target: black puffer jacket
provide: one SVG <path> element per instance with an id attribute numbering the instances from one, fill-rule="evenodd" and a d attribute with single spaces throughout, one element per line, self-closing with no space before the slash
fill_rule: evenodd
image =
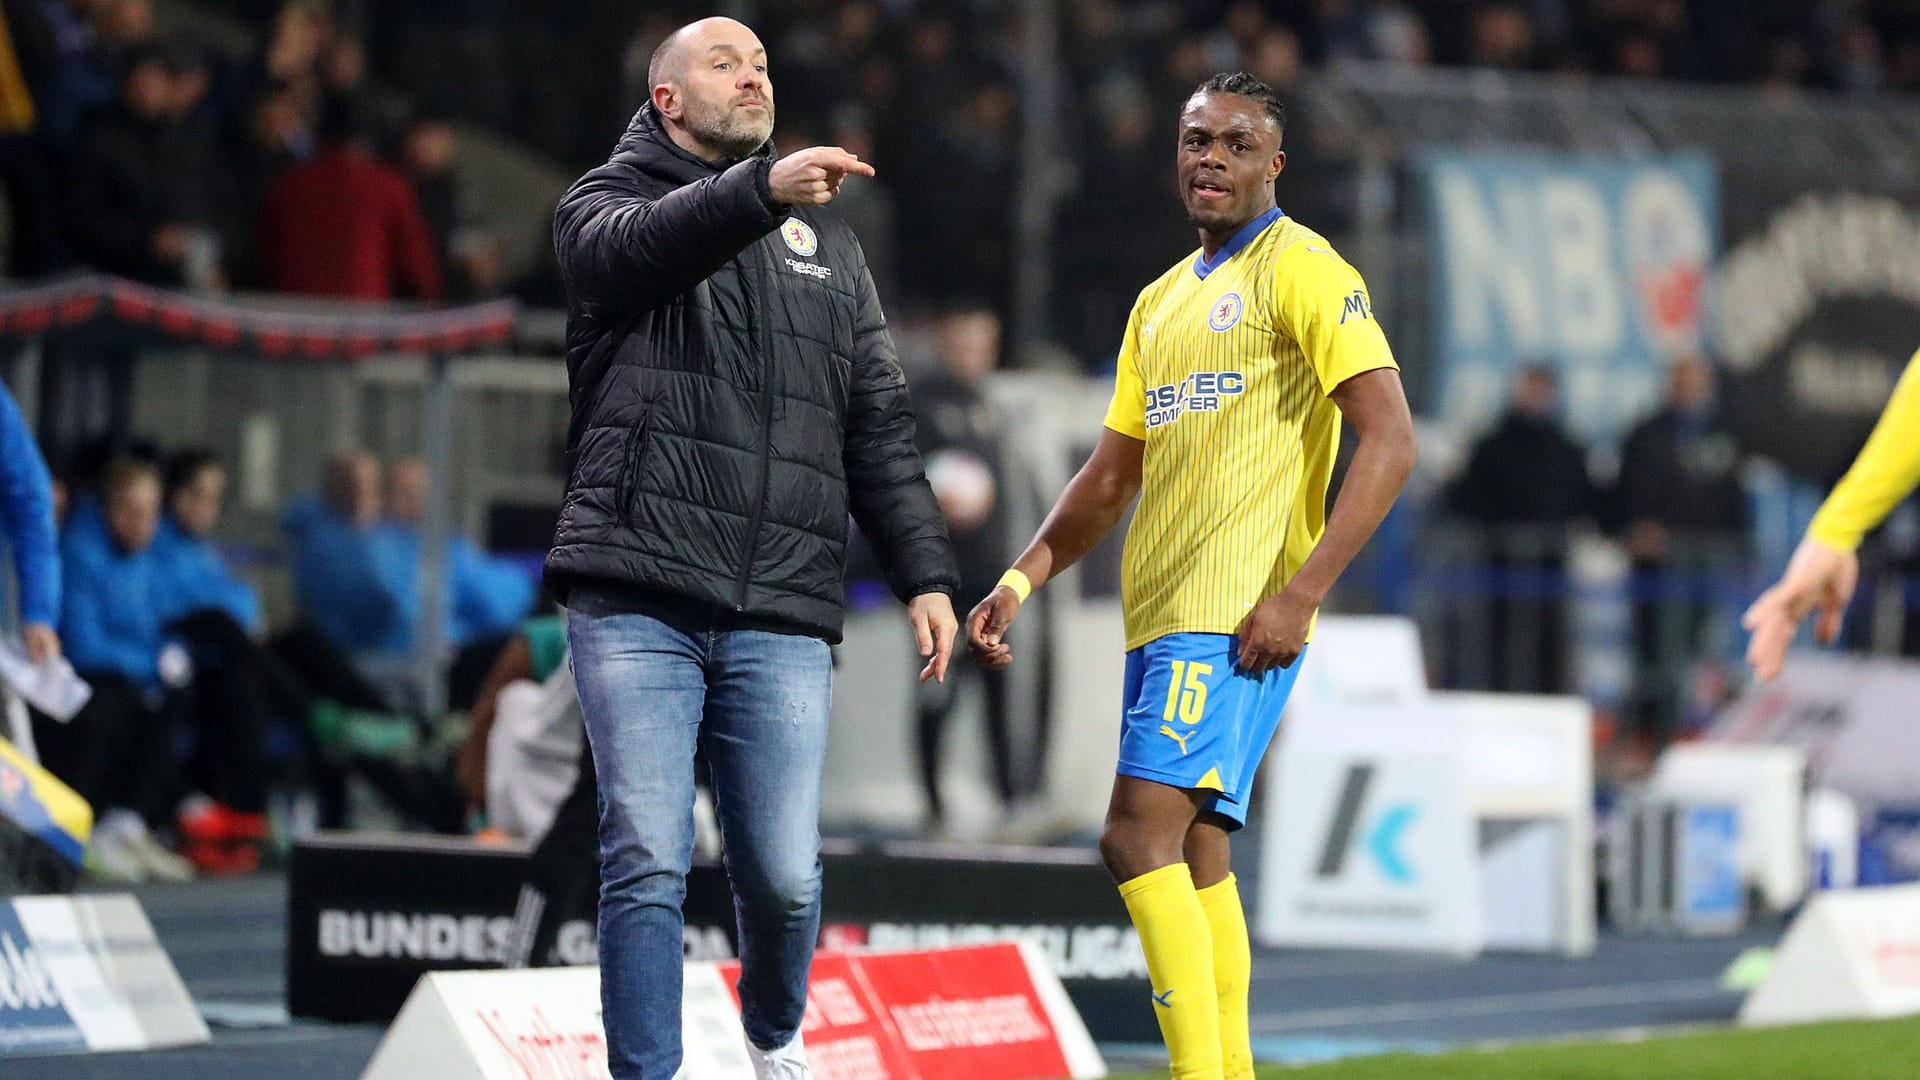
<path id="1" fill-rule="evenodd" d="M 773 204 L 768 185 L 772 146 L 723 170 L 675 146 L 650 105 L 643 107 L 608 162 L 574 184 L 555 214 L 555 250 L 569 292 L 570 482 L 545 572 L 557 596 L 584 578 L 614 582 L 652 595 L 735 611 L 744 619 L 838 641 L 843 617 L 848 512 L 871 540 L 894 590 L 902 599 L 928 592 L 952 593 L 959 583 L 954 557 L 917 450 L 907 389 L 857 237 L 829 214 Z"/>

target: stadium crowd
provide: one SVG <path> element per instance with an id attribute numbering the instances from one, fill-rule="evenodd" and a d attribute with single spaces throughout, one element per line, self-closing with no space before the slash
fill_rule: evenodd
<path id="1" fill-rule="evenodd" d="M 9 208 L 9 275 L 32 277 L 85 266 L 157 285 L 207 291 L 238 289 L 369 300 L 462 298 L 496 293 L 502 286 L 498 247 L 475 224 L 453 170 L 458 146 L 450 122 L 369 86 L 364 49 L 314 4 L 288 4 L 280 10 L 252 55 L 234 56 L 159 32 L 151 0 L 8 0 L 0 43 L 0 161 Z"/>
<path id="2" fill-rule="evenodd" d="M 457 179 L 454 117 L 508 133 L 572 171 L 598 160 L 644 94 L 645 62 L 663 35 L 704 6 L 443 0 L 395 5 L 295 0 L 197 0 L 258 27 L 258 48 L 240 57 L 160 36 L 149 0 L 8 0 L 4 7 L 15 78 L 0 81 L 0 129 L 12 228 L 10 272 L 28 276 L 83 264 L 163 284 L 367 298 L 471 298 L 508 288 L 500 251 Z M 1189 239 L 1167 196 L 1161 138 L 1170 102 L 1211 71 L 1240 68 L 1291 94 L 1323 67 L 1353 61 L 1762 84 L 1781 92 L 1820 88 L 1856 93 L 1920 91 L 1920 19 L 1911 5 L 1875 0 L 1796 3 L 1731 0 L 1062 0 L 1059 117 L 1058 146 L 1058 191 L 1098 178 L 1102 200 L 1062 200 L 1056 208 L 1057 275 L 1080 286 L 1054 312 L 1056 338 L 1097 368 L 1138 285 Z M 777 62 L 782 145 L 836 142 L 878 163 L 879 184 L 851 192 L 843 208 L 862 236 L 883 293 L 901 310 L 938 310 L 984 300 L 1005 311 L 1015 252 L 1012 190 L 1035 179 L 1020 174 L 1027 8 L 1004 0 L 807 0 L 750 11 Z M 1286 205 L 1337 233 L 1346 209 L 1313 182 L 1338 140 L 1294 116 L 1287 145 L 1315 147 L 1290 165 Z M 534 301 L 558 298 L 552 274 L 534 273 L 512 284 Z"/>
<path id="3" fill-rule="evenodd" d="M 1245 69 L 1290 96 L 1327 66 L 1358 60 L 1410 67 L 1461 66 L 1553 73 L 1568 79 L 1606 76 L 1760 84 L 1783 94 L 1823 88 L 1861 94 L 1920 91 L 1920 8 L 1888 0 L 1060 0 L 1058 47 L 1067 67 L 1047 75 L 1061 95 L 1052 142 L 1060 173 L 1044 177 L 1019 174 L 1023 102 L 1037 87 L 1021 65 L 1032 7 L 1007 0 L 797 0 L 742 5 L 774 57 L 781 145 L 838 142 L 877 164 L 878 180 L 843 209 L 856 223 L 889 306 L 908 311 L 985 298 L 1003 309 L 1014 259 L 1012 190 L 1047 181 L 1062 193 L 1098 185 L 1100 199 L 1061 199 L 1056 206 L 1056 276 L 1077 286 L 1055 306 L 1054 336 L 1094 368 L 1115 349 L 1117 328 L 1139 285 L 1164 267 L 1167 250 L 1192 246 L 1171 199 L 1164 149 L 1173 103 L 1213 71 Z M 422 3 L 358 6 L 370 52 L 383 73 L 415 94 L 436 95 L 461 116 L 504 130 L 576 170 L 597 162 L 645 94 L 646 60 L 666 32 L 711 6 L 684 2 L 639 6 L 546 0 L 436 0 Z M 1351 211 L 1316 182 L 1338 151 L 1338 133 L 1312 130 L 1297 110 L 1288 123 L 1287 147 L 1315 150 L 1293 155 L 1281 205 L 1337 236 Z"/>

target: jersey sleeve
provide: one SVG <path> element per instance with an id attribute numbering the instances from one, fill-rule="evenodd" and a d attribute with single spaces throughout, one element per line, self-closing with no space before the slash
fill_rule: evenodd
<path id="1" fill-rule="evenodd" d="M 1277 259 L 1276 306 L 1282 331 L 1291 335 L 1316 373 L 1324 393 L 1330 393 L 1350 377 L 1372 370 L 1398 367 L 1384 334 L 1374 316 L 1364 281 L 1350 265 L 1320 242 L 1305 240 L 1293 244 Z"/>
<path id="2" fill-rule="evenodd" d="M 1819 509 L 1809 527 L 1809 534 L 1826 545 L 1848 552 L 1856 548 L 1865 534 L 1880 524 L 1890 511 L 1920 484 L 1920 442 L 1912 434 L 1920 428 L 1920 352 L 1914 354 L 1865 447 Z"/>
<path id="3" fill-rule="evenodd" d="M 1115 389 L 1104 422 L 1105 427 L 1137 440 L 1145 441 L 1147 436 L 1145 384 L 1140 373 L 1139 340 L 1142 305 L 1137 301 L 1129 317 L 1117 362 Z"/>

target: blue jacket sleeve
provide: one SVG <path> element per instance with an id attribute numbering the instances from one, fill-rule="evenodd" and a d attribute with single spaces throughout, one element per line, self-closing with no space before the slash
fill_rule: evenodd
<path id="1" fill-rule="evenodd" d="M 383 647 L 402 614 L 401 603 L 379 574 L 371 537 L 315 506 L 301 506 L 289 519 L 288 526 L 295 542 L 294 566 L 296 591 L 306 614 L 335 644 L 348 649 L 375 649 Z"/>
<path id="2" fill-rule="evenodd" d="M 164 623 L 206 608 L 223 611 L 250 632 L 262 630 L 262 618 L 258 599 L 252 588 L 231 573 L 213 544 L 205 540 L 184 536 L 170 523 L 164 524 L 154 546 L 154 556 L 160 570 L 160 587 L 156 598 Z"/>
<path id="3" fill-rule="evenodd" d="M 51 476 L 17 406 L 4 387 L 0 385 L 0 522 L 12 553 L 19 584 L 22 621 L 53 625 L 61 614 L 61 566 L 56 538 Z"/>
<path id="4" fill-rule="evenodd" d="M 121 674 L 143 686 L 158 685 L 158 641 L 136 640 L 146 635 L 133 635 L 117 630 L 108 613 L 118 598 L 119 602 L 145 603 L 140 597 L 129 600 L 116 591 L 122 587 L 111 567 L 77 545 L 69 545 L 65 556 L 66 580 L 59 626 L 64 651 L 75 668 L 82 672 L 110 671 Z"/>
<path id="5" fill-rule="evenodd" d="M 534 599 L 534 587 L 530 578 L 512 565 L 491 558 L 463 538 L 453 537 L 449 546 L 449 573 L 454 601 L 451 625 L 457 627 L 463 643 L 512 632 L 526 616 Z"/>

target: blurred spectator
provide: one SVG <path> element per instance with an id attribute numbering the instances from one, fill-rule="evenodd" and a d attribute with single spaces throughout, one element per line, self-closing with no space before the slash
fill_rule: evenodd
<path id="1" fill-rule="evenodd" d="M 535 590 L 532 578 L 520 568 L 488 556 L 458 532 L 448 536 L 445 595 L 447 644 L 456 654 L 449 680 L 452 707 L 466 708 L 473 700 L 495 656 L 531 608 Z M 400 600 L 398 617 L 383 637 L 381 649 L 393 653 L 409 653 L 417 646 L 421 605 L 420 565 L 423 545 L 422 529 L 430 479 L 423 462 L 415 458 L 392 462 L 387 470 L 384 517 L 373 533 L 373 551 L 378 572 L 390 592 Z"/>
<path id="2" fill-rule="evenodd" d="M 154 541 L 155 556 L 162 568 L 160 579 L 167 596 L 162 607 L 171 612 L 189 612 L 208 609 L 221 611 L 246 630 L 257 633 L 264 627 L 258 597 L 250 586 L 234 577 L 224 564 L 210 537 L 221 514 L 227 479 L 225 468 L 212 454 L 201 450 L 189 450 L 176 454 L 167 465 L 164 488 L 165 514 Z"/>
<path id="3" fill-rule="evenodd" d="M 372 152 L 359 103 L 347 97 L 328 100 L 320 130 L 320 150 L 316 157 L 285 172 L 267 193 L 260 225 L 261 260 L 267 284 L 277 291 L 307 295 L 368 300 L 390 300 L 402 297 L 437 301 L 444 289 L 432 238 L 414 191 L 400 172 L 380 162 Z"/>
<path id="4" fill-rule="evenodd" d="M 246 290 L 266 287 L 259 260 L 260 240 L 258 231 L 268 191 L 288 168 L 312 155 L 315 135 L 307 124 L 295 93 L 290 87 L 271 87 L 249 104 L 239 130 L 235 132 L 227 155 L 234 194 L 232 242 L 228 271 L 236 286 Z"/>
<path id="5" fill-rule="evenodd" d="M 999 365 L 1002 335 L 999 317 L 984 307 L 967 307 L 940 316 L 935 327 L 941 368 L 915 379 L 913 386 L 919 449 L 959 560 L 962 596 L 987 595 L 1013 554 L 1001 495 L 1007 478 L 1002 464 L 1003 421 L 983 391 L 983 382 Z M 960 683 L 977 676 L 982 687 L 994 791 L 1004 809 L 1012 807 L 1018 794 L 1009 719 L 1006 673 L 963 663 L 955 668 L 949 681 L 920 683 L 917 704 L 916 742 L 929 831 L 939 833 L 946 827 L 945 804 L 939 785 L 946 736 Z"/>
<path id="6" fill-rule="evenodd" d="M 1432 62 L 1432 52 L 1426 21 L 1409 6 L 1396 0 L 1371 0 L 1368 6 L 1365 23 L 1365 34 L 1368 53 L 1370 57 L 1412 67 L 1424 67 Z"/>
<path id="7" fill-rule="evenodd" d="M 1528 69 L 1535 65 L 1535 44 L 1532 23 L 1526 11 L 1518 3 L 1497 2 L 1484 4 L 1473 12 L 1467 62 L 1475 66 L 1509 69 Z"/>
<path id="8" fill-rule="evenodd" d="M 180 49 L 146 43 L 129 49 L 123 60 L 118 101 L 96 117 L 81 140 L 67 190 L 68 215 L 81 258 L 99 269 L 156 285 L 219 288 L 223 283 L 220 237 L 216 229 L 220 209 L 226 204 L 212 138 L 205 126 L 188 119 L 205 87 L 204 69 Z"/>
<path id="9" fill-rule="evenodd" d="M 372 454 L 348 452 L 328 461 L 321 497 L 296 501 L 284 521 L 293 546 L 292 571 L 297 598 L 303 613 L 335 645 L 350 652 L 383 649 L 396 622 L 402 617 L 400 597 L 377 575 L 372 533 L 380 517 L 380 469 Z"/>
<path id="10" fill-rule="evenodd" d="M 60 269 L 67 260 L 54 170 L 52 124 L 58 119 L 69 142 L 78 123 L 78 110 L 66 93 L 66 58 L 47 6 L 36 0 L 6 0 L 0 7 L 0 70 L 8 73 L 0 81 L 0 185 L 4 186 L 8 215 L 6 272 L 23 277 Z"/>
<path id="11" fill-rule="evenodd" d="M 898 263 L 895 244 L 895 201 L 888 187 L 878 183 L 845 186 L 833 202 L 833 211 L 848 223 L 860 240 L 878 294 L 883 301 L 892 301 L 898 294 Z M 873 161 L 877 152 L 869 117 L 861 106 L 849 104 L 834 111 L 826 143 L 840 146 L 866 161 Z M 815 144 L 788 137 L 781 145 L 804 146 Z"/>
<path id="12" fill-rule="evenodd" d="M 28 427 L 4 384 L 0 384 L 0 536 L 12 560 L 22 640 L 31 659 L 37 663 L 60 654 L 62 648 L 56 630 L 61 608 L 61 568 L 56 531 L 55 489 L 49 471 Z"/>
<path id="13" fill-rule="evenodd" d="M 499 243 L 473 220 L 474 215 L 455 168 L 458 146 L 455 130 L 447 120 L 431 113 L 416 115 L 401 132 L 398 162 L 414 187 L 435 246 L 436 258 L 444 269 L 448 296 L 453 299 L 473 299 L 498 295 L 503 285 L 504 267 Z"/>
<path id="14" fill-rule="evenodd" d="M 1082 183 L 1101 197 L 1069 200 L 1059 206 L 1056 264 L 1062 286 L 1058 305 L 1063 339 L 1092 369 L 1110 370 L 1129 313 L 1141 287 L 1198 246 L 1196 235 L 1180 208 L 1168 151 L 1173 142 L 1175 105 L 1163 102 L 1156 110 L 1136 83 L 1118 80 L 1100 89 L 1091 105 L 1091 141 L 1084 156 L 1091 165 Z"/>
<path id="15" fill-rule="evenodd" d="M 893 188 L 900 203 L 896 236 L 903 284 L 917 299 L 935 304 L 967 297 L 989 297 L 997 310 L 1005 310 L 1011 267 L 1012 192 L 1016 186 L 1015 100 L 1009 86 L 989 82 L 973 89 L 951 111 L 927 115 L 933 129 L 914 143 L 916 156 L 910 160 L 909 175 Z M 968 178 L 964 184 L 951 182 L 959 175 Z"/>
<path id="16" fill-rule="evenodd" d="M 96 823 L 88 858 L 94 871 L 112 879 L 138 881 L 150 876 L 179 880 L 192 877 L 192 866 L 157 843 L 151 832 L 170 827 L 182 786 L 171 739 L 180 701 L 177 692 L 188 676 L 183 649 L 164 647 L 162 610 L 151 547 L 160 518 L 161 484 L 157 472 L 146 462 L 124 458 L 107 469 L 99 504 L 89 500 L 71 515 L 61 544 L 64 586 L 60 632 L 71 661 L 94 690 L 88 705 L 67 724 L 36 717 L 35 736 L 44 764 L 96 808 Z"/>
<path id="17" fill-rule="evenodd" d="M 1498 424 L 1473 447 L 1467 466 L 1450 493 L 1453 507 L 1464 519 L 1481 525 L 1493 581 L 1489 632 L 1494 689 L 1552 693 L 1566 690 L 1566 558 L 1571 526 L 1594 513 L 1596 501 L 1586 469 L 1585 453 L 1560 424 L 1557 377 L 1545 365 L 1529 365 L 1517 375 L 1512 406 Z"/>
<path id="18" fill-rule="evenodd" d="M 1624 444 L 1618 493 L 1628 528 L 1628 545 L 1636 569 L 1635 639 L 1637 718 L 1648 733 L 1671 738 L 1680 718 L 1694 658 L 1707 654 L 1716 588 L 1740 564 L 1749 517 L 1736 441 L 1716 409 L 1712 369 L 1703 358 L 1685 357 L 1672 364 L 1666 405 L 1635 427 Z"/>

